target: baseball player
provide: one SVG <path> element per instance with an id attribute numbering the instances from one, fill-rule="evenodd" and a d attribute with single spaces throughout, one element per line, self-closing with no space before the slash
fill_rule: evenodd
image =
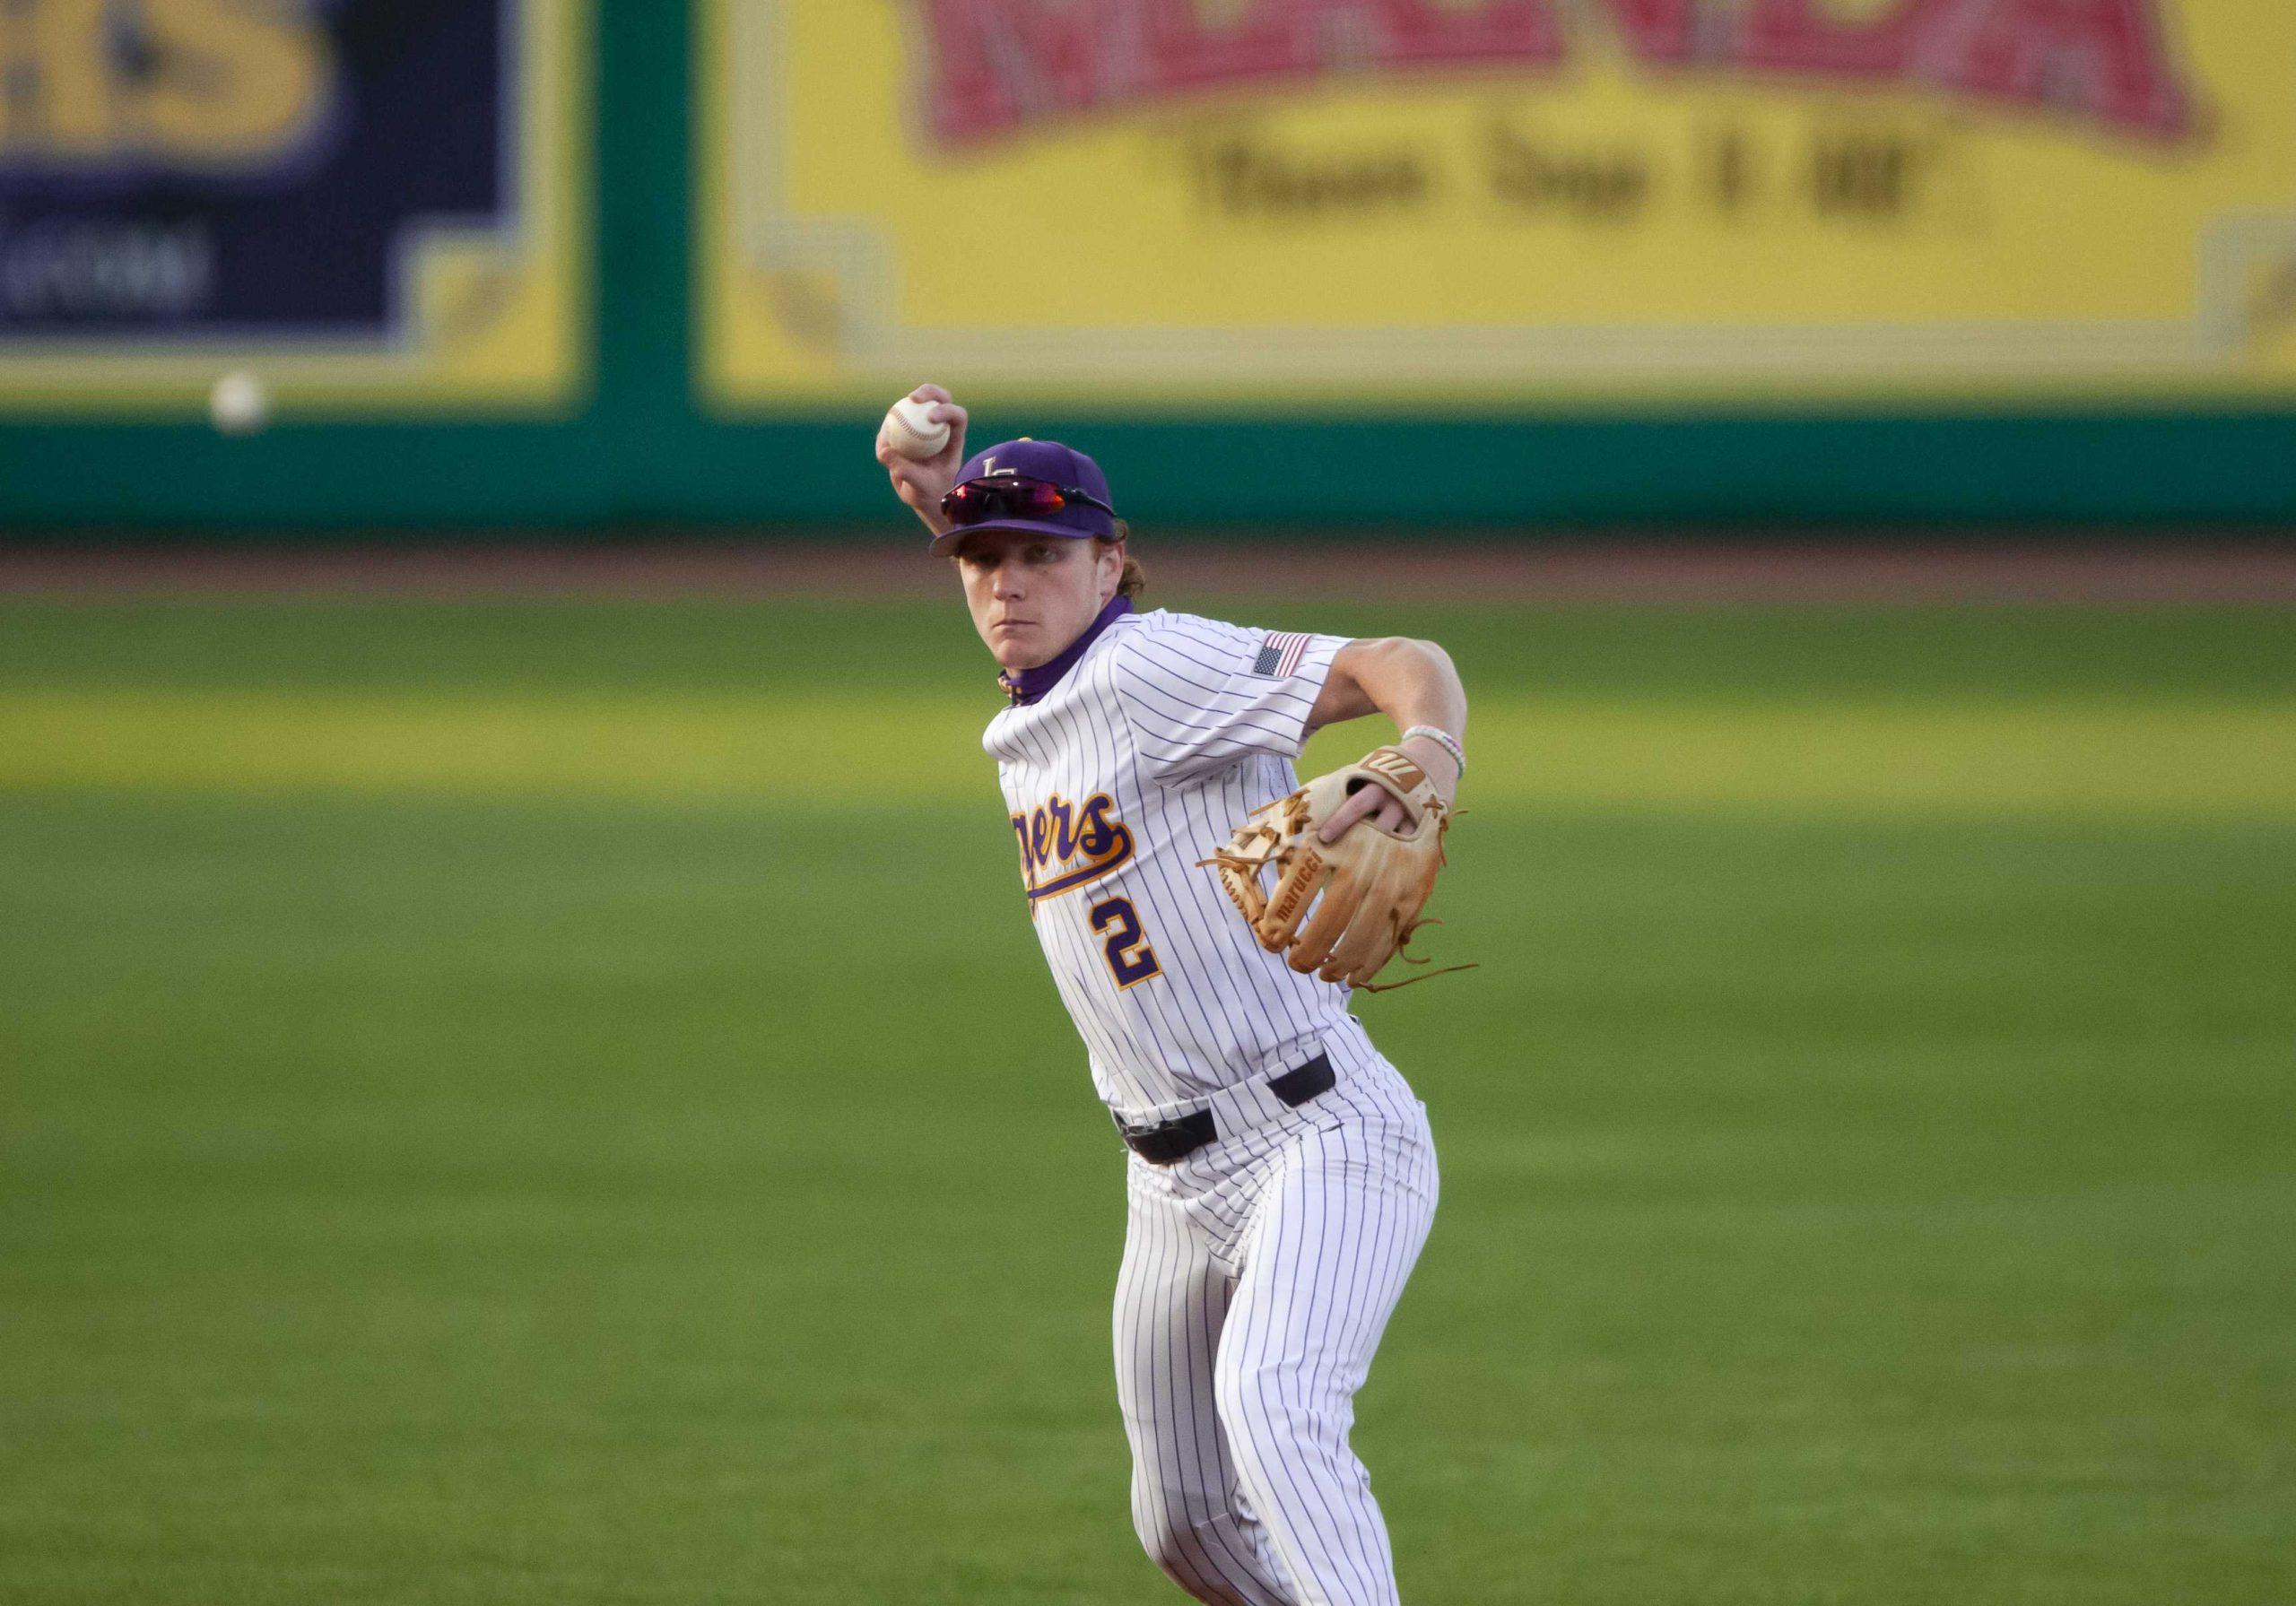
<path id="1" fill-rule="evenodd" d="M 1418 903 L 1379 889 L 1419 874 L 1422 899 L 1464 760 L 1465 692 L 1447 655 L 1429 642 L 1270 632 L 1135 605 L 1143 582 L 1103 474 L 1088 456 L 1052 441 L 1016 440 L 964 458 L 965 412 L 944 389 L 914 392 L 952 436 L 936 456 L 914 461 L 881 438 L 878 458 L 958 572 L 974 624 L 999 666 L 1007 704 L 986 730 L 1018 843 L 1026 903 L 1057 987 L 1089 1051 L 1091 1073 L 1127 1146 L 1128 1233 L 1117 1290 L 1114 1331 L 1118 1395 L 1133 1458 L 1132 1507 L 1137 1534 L 1155 1563 L 1196 1601 L 1224 1606 L 1367 1606 L 1397 1601 L 1388 1536 L 1350 1436 L 1353 1399 L 1424 1240 L 1438 1201 L 1437 1166 L 1424 1107 L 1348 1010 L 1348 979 L 1367 980 L 1413 923 Z M 1292 762 L 1314 729 L 1378 711 L 1406 734 L 1332 787 L 1312 816 Z M 1391 855 L 1361 882 L 1330 881 L 1317 910 L 1344 901 L 1363 917 L 1308 912 L 1318 879 L 1355 843 Z M 1287 803 L 1292 829 L 1281 858 L 1236 859 L 1248 835 L 1274 843 Z M 1275 895 L 1257 885 L 1263 863 L 1281 876 Z"/>

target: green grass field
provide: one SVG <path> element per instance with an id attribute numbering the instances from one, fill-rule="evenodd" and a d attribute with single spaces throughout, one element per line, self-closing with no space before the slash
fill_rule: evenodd
<path id="1" fill-rule="evenodd" d="M 1141 1602 L 1179 1600 L 1134 1549 L 1105 1335 L 1122 1220 L 1119 1156 L 1029 932 L 979 726 L 996 706 L 986 662 L 952 604 L 13 601 L 0 601 L 0 1600 L 14 1602 Z M 2266 1605 L 2296 1592 L 2296 618 L 2242 612 L 1527 612 L 1466 607 L 1251 615 L 1268 624 L 1429 633 L 1452 647 L 1477 698 L 1471 781 L 1429 951 L 1483 968 L 1357 1007 L 1432 1107 L 1446 1176 L 1437 1230 L 1364 1398 L 1360 1432 L 1418 1606 Z M 1370 727 L 1319 739 L 1318 760 L 1366 746 Z"/>

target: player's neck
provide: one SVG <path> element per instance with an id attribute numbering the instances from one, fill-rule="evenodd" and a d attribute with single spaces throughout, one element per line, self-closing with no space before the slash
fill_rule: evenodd
<path id="1" fill-rule="evenodd" d="M 1119 595 L 1112 598 L 1073 641 L 1045 664 L 1031 668 L 1000 673 L 999 683 L 1013 704 L 1024 706 L 1035 702 L 1050 690 L 1086 653 L 1096 639 L 1114 621 L 1134 611 L 1131 598 Z"/>

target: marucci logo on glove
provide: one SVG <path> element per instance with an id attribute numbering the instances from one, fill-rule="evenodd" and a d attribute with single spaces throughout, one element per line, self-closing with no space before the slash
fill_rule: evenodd
<path id="1" fill-rule="evenodd" d="M 1320 872 L 1323 863 L 1322 857 L 1312 850 L 1306 850 L 1297 863 L 1297 873 L 1286 878 L 1265 912 L 1265 919 L 1288 925 L 1301 909 L 1315 890 L 1314 877 Z M 1249 909 L 1239 900 L 1239 906 L 1250 917 Z"/>

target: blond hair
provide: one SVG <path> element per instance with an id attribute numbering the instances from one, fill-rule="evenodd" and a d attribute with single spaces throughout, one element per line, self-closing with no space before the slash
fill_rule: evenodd
<path id="1" fill-rule="evenodd" d="M 1146 584 L 1144 571 L 1141 564 L 1127 552 L 1117 594 L 1128 598 L 1136 598 L 1144 593 Z M 1114 538 L 1094 537 L 1103 547 L 1128 541 L 1131 531 L 1127 522 L 1119 518 L 1115 522 L 1116 534 Z"/>

